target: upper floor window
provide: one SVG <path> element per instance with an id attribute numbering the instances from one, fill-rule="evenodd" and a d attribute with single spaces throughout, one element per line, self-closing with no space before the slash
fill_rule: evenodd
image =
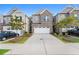
<path id="1" fill-rule="evenodd" d="M 48 16 L 45 16 L 45 21 L 48 21 Z"/>
<path id="2" fill-rule="evenodd" d="M 18 20 L 19 19 L 23 18 L 21 16 L 17 16 Z"/>
<path id="3" fill-rule="evenodd" d="M 22 16 L 15 16 L 17 15 L 13 16 L 13 19 L 17 19 L 16 18 L 19 20 L 22 19 Z"/>

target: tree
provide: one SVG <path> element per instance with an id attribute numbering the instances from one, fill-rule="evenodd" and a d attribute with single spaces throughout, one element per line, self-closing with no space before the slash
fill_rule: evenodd
<path id="1" fill-rule="evenodd" d="M 68 16 L 70 17 L 67 17 L 56 24 L 56 27 L 59 28 L 57 29 L 68 28 L 72 26 L 79 26 L 79 20 L 73 16 Z"/>
<path id="2" fill-rule="evenodd" d="M 20 17 L 17 16 L 13 16 L 15 17 L 11 17 L 11 20 L 9 24 L 14 31 L 15 29 L 18 30 L 19 29 L 20 30 L 24 29 L 23 28 L 24 23 L 23 23 L 21 15 Z"/>
<path id="3" fill-rule="evenodd" d="M 72 24 L 77 25 L 78 20 L 74 17 L 70 16 L 57 23 L 57 27 L 58 26 L 62 28 L 69 27 L 69 25 L 74 25 Z"/>

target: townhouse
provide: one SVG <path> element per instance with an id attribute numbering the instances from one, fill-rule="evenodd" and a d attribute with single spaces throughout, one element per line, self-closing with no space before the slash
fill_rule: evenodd
<path id="1" fill-rule="evenodd" d="M 65 18 L 69 16 L 73 16 L 77 18 L 78 20 L 79 18 L 79 9 L 71 6 L 68 6 L 64 8 L 61 12 L 56 15 L 55 16 L 55 20 L 53 20 L 57 23 Z"/>
<path id="2" fill-rule="evenodd" d="M 4 16 L 0 15 L 0 31 L 4 30 L 3 29 L 3 17 Z"/>
<path id="3" fill-rule="evenodd" d="M 75 7 L 69 6 L 68 6 L 64 8 L 61 12 L 54 16 L 54 25 L 63 20 L 69 16 L 73 16 L 77 19 L 79 19 L 79 9 Z M 54 32 L 59 32 L 59 30 L 61 33 L 61 30 L 60 30 L 56 27 L 54 28 Z M 74 25 L 70 25 L 68 29 L 71 29 L 76 27 Z M 65 30 L 67 29 L 63 28 L 62 27 L 62 31 L 64 29 Z"/>
<path id="4" fill-rule="evenodd" d="M 2 23 L 2 26 L 0 30 L 6 31 L 7 30 L 12 30 L 11 26 L 9 24 L 10 20 L 11 22 L 11 17 L 16 17 L 14 16 L 21 17 L 22 17 L 22 20 L 24 24 L 23 25 L 23 31 L 28 32 L 29 32 L 29 19 L 27 15 L 17 8 L 13 8 L 5 15 L 0 16 L 1 20 L 0 18 L 1 22 L 0 20 L 1 23 L 0 24 Z"/>
<path id="5" fill-rule="evenodd" d="M 42 9 L 44 10 L 41 10 L 36 13 L 32 15 L 32 20 L 31 18 L 32 22 L 31 28 L 32 26 L 32 32 L 35 33 L 53 33 L 53 16 L 51 12 L 46 9 Z"/>

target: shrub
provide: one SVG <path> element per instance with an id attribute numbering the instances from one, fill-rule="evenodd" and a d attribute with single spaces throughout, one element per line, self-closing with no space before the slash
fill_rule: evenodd
<path id="1" fill-rule="evenodd" d="M 55 36 L 58 36 L 57 33 L 54 33 Z"/>

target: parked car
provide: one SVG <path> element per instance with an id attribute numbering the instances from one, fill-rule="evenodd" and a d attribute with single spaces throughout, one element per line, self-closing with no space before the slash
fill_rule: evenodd
<path id="1" fill-rule="evenodd" d="M 14 32 L 8 31 L 3 31 L 1 32 L 0 33 L 0 41 L 6 40 L 8 38 L 12 38 L 20 35 Z"/>
<path id="2" fill-rule="evenodd" d="M 79 36 L 79 29 L 72 29 L 74 30 L 70 30 L 69 29 L 68 34 L 71 35 Z"/>

